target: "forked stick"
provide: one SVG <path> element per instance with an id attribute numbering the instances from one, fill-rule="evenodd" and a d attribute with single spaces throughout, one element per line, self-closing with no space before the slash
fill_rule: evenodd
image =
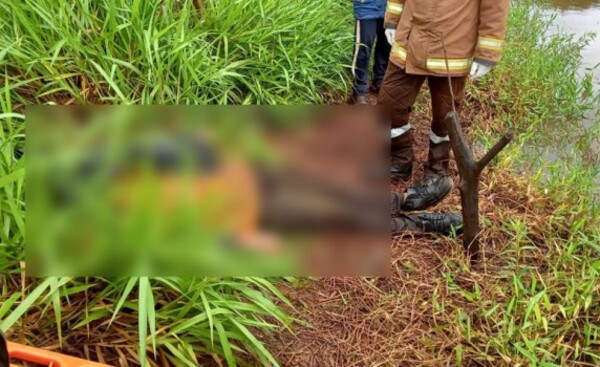
<path id="1" fill-rule="evenodd" d="M 444 50 L 448 84 L 453 103 L 452 104 L 452 111 L 448 113 L 445 119 L 445 123 L 449 133 L 451 146 L 456 160 L 460 176 L 459 190 L 461 195 L 461 201 L 463 220 L 463 245 L 471 264 L 479 261 L 480 246 L 478 237 L 480 232 L 479 225 L 479 182 L 481 173 L 486 166 L 500 153 L 513 138 L 512 134 L 507 132 L 479 161 L 475 161 L 467 140 L 463 132 L 454 103 L 455 99 L 452 84 L 446 46 L 443 33 L 441 39 Z"/>
<path id="2" fill-rule="evenodd" d="M 450 111 L 446 117 L 445 121 L 450 137 L 450 142 L 458 168 L 460 176 L 459 190 L 461 195 L 461 201 L 463 220 L 463 245 L 471 263 L 477 262 L 479 258 L 480 247 L 478 236 L 480 232 L 479 227 L 479 182 L 481 173 L 483 170 L 499 152 L 503 150 L 506 146 L 513 138 L 512 134 L 507 133 L 478 161 L 475 160 L 462 130 L 458 117 L 454 111 Z"/>

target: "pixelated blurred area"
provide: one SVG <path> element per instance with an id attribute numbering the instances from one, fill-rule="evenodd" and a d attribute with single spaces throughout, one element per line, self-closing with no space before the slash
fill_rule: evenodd
<path id="1" fill-rule="evenodd" d="M 26 255 L 27 271 L 29 276 L 109 276 L 142 275 L 155 276 L 386 275 L 390 268 L 389 201 L 389 138 L 379 110 L 366 106 L 296 107 L 137 106 L 33 106 L 27 109 L 27 242 Z"/>

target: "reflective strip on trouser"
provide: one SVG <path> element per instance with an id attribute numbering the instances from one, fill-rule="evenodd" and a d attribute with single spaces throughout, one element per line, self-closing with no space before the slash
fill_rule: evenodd
<path id="1" fill-rule="evenodd" d="M 409 124 L 407 124 L 401 127 L 391 129 L 391 137 L 392 139 L 400 136 L 404 134 L 410 130 L 411 129 L 411 125 Z"/>
<path id="2" fill-rule="evenodd" d="M 472 59 L 450 59 L 446 61 L 445 59 L 427 59 L 427 68 L 430 70 L 444 70 L 448 69 L 454 71 L 458 71 L 469 70 L 472 64 Z"/>
<path id="3" fill-rule="evenodd" d="M 500 39 L 491 38 L 485 37 L 479 37 L 478 40 L 478 47 L 480 48 L 487 49 L 495 51 L 500 51 L 504 45 L 504 41 Z"/>
<path id="4" fill-rule="evenodd" d="M 400 15 L 403 11 L 404 6 L 401 4 L 394 3 L 390 1 L 388 1 L 387 7 L 387 11 L 391 14 Z"/>
<path id="5" fill-rule="evenodd" d="M 439 144 L 443 142 L 449 142 L 450 140 L 449 136 L 447 135 L 442 137 L 437 135 L 432 131 L 430 131 L 430 140 L 435 144 Z"/>

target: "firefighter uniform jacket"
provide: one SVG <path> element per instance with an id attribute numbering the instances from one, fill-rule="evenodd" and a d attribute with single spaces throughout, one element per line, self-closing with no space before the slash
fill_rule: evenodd
<path id="1" fill-rule="evenodd" d="M 398 66 L 405 69 L 407 74 L 442 76 L 448 75 L 448 68 L 451 76 L 465 76 L 469 74 L 473 59 L 492 66 L 498 62 L 504 42 L 510 0 L 388 0 L 385 17 L 385 28 L 396 28 L 395 41 L 393 45 L 390 60 Z"/>

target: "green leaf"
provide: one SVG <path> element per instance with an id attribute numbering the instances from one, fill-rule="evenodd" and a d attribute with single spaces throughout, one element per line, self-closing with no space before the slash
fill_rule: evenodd
<path id="1" fill-rule="evenodd" d="M 147 297 L 147 290 L 150 286 L 149 281 L 147 277 L 140 277 L 138 287 L 138 325 L 139 341 L 140 345 L 139 354 L 140 360 L 142 367 L 146 367 L 147 363 L 146 359 L 147 337 L 148 322 Z"/>
<path id="2" fill-rule="evenodd" d="M 131 277 L 127 283 L 119 300 L 115 308 L 112 316 L 109 323 L 109 327 L 111 325 L 119 311 L 123 305 L 130 293 L 133 288 L 138 281 L 138 277 Z"/>
<path id="3" fill-rule="evenodd" d="M 217 320 L 215 320 L 215 326 L 217 333 L 219 337 L 220 343 L 223 349 L 223 352 L 227 362 L 228 366 L 235 367 L 236 365 L 235 359 L 231 350 L 231 346 L 228 339 L 224 329 L 220 322 Z"/>
<path id="4" fill-rule="evenodd" d="M 34 289 L 17 307 L 13 312 L 0 323 L 0 330 L 5 332 L 13 326 L 31 307 L 41 296 L 50 286 L 53 281 L 54 280 L 50 278 L 45 280 Z"/>
<path id="5" fill-rule="evenodd" d="M 230 321 L 237 326 L 240 331 L 241 331 L 257 350 L 261 352 L 261 354 L 269 360 L 273 365 L 278 367 L 279 365 L 278 363 L 268 350 L 264 346 L 245 326 L 240 323 L 235 319 L 231 319 Z"/>
<path id="6" fill-rule="evenodd" d="M 209 324 L 211 345 L 215 344 L 214 343 L 214 339 L 213 334 L 214 334 L 213 329 L 213 320 L 211 310 L 211 308 L 205 295 L 203 291 L 201 291 L 200 294 L 208 320 Z"/>

